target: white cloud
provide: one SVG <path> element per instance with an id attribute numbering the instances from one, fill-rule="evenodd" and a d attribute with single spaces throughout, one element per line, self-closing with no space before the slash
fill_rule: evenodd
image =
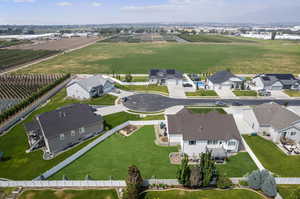
<path id="1" fill-rule="evenodd" d="M 56 4 L 59 6 L 65 7 L 68 6 L 72 6 L 72 3 L 64 1 L 65 2 L 60 2 Z"/>
<path id="2" fill-rule="evenodd" d="M 92 2 L 91 6 L 92 5 L 94 7 L 98 7 L 102 6 L 102 3 L 98 2 Z"/>

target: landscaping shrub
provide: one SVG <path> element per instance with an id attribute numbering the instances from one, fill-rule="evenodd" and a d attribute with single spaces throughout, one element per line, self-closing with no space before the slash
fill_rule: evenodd
<path id="1" fill-rule="evenodd" d="M 241 186 L 249 186 L 248 182 L 244 180 L 240 180 L 239 183 Z"/>
<path id="2" fill-rule="evenodd" d="M 298 188 L 294 191 L 293 196 L 293 198 L 296 199 L 300 199 L 300 188 Z"/>
<path id="3" fill-rule="evenodd" d="M 261 177 L 260 172 L 259 170 L 255 170 L 257 171 L 253 171 L 248 177 L 248 183 L 251 188 L 258 190 L 261 188 L 262 181 Z"/>
<path id="4" fill-rule="evenodd" d="M 138 199 L 140 192 L 141 194 L 143 183 L 143 179 L 138 168 L 134 165 L 128 168 L 128 176 L 126 180 L 127 187 L 126 188 L 123 199 Z"/>
<path id="5" fill-rule="evenodd" d="M 185 186 L 189 186 L 190 184 L 189 180 L 190 174 L 190 169 L 188 165 L 188 157 L 185 153 L 183 160 L 182 158 L 181 164 L 177 172 L 177 178 L 180 184 L 184 185 Z"/>
<path id="6" fill-rule="evenodd" d="M 223 175 L 219 175 L 218 178 L 217 183 L 217 187 L 221 189 L 226 189 L 232 187 L 233 185 L 232 181 L 227 177 L 226 177 Z"/>
<path id="7" fill-rule="evenodd" d="M 267 196 L 271 197 L 275 197 L 277 195 L 277 191 L 276 184 L 275 180 L 273 176 L 270 175 L 266 177 L 265 178 L 261 187 L 261 189 Z"/>

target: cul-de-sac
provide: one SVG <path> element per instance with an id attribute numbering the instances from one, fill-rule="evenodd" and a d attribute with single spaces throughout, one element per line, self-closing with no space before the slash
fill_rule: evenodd
<path id="1" fill-rule="evenodd" d="M 0 25 L 0 199 L 75 199 L 79 198 L 100 199 L 192 199 L 196 198 L 219 199 L 300 199 L 300 29 L 298 25 L 266 24 L 262 25 L 244 24 L 132 24 L 70 26 L 37 26 Z"/>

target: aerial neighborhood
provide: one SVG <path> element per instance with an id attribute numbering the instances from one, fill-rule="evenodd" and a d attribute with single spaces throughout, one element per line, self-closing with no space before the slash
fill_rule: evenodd
<path id="1" fill-rule="evenodd" d="M 96 25 L 35 27 L 41 34 L 30 34 L 24 28 L 24 35 L 14 34 L 20 27 L 0 29 L 0 199 L 82 199 L 192 199 L 196 198 L 215 199 L 300 199 L 300 84 L 299 57 L 299 42 L 287 40 L 276 41 L 276 34 L 283 36 L 286 26 L 271 31 L 271 41 L 262 41 L 256 38 L 248 38 L 230 29 L 223 27 L 225 32 L 219 33 L 220 29 L 208 24 L 209 30 L 184 28 L 179 25 L 158 25 L 140 24 L 136 26 L 125 24 L 116 27 L 108 24 L 100 27 Z M 133 6 L 123 10 L 146 11 L 157 7 L 137 8 Z M 244 24 L 239 26 L 245 33 L 252 34 Z M 170 1 L 174 8 L 181 7 L 181 3 Z M 67 9 L 73 6 L 64 1 L 63 8 Z M 11 32 L 1 40 L 1 32 Z M 102 4 L 94 2 L 92 6 L 101 8 Z M 55 33 L 43 34 L 53 27 Z"/>

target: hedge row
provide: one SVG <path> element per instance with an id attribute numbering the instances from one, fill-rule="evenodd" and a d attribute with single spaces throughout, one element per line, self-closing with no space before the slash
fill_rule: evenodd
<path id="1" fill-rule="evenodd" d="M 32 103 L 37 99 L 56 86 L 64 81 L 70 77 L 70 74 L 67 74 L 65 75 L 51 84 L 48 85 L 35 92 L 29 97 L 24 100 L 18 104 L 15 105 L 3 112 L 0 116 L 0 123 L 4 122 L 6 120 L 26 107 Z"/>

